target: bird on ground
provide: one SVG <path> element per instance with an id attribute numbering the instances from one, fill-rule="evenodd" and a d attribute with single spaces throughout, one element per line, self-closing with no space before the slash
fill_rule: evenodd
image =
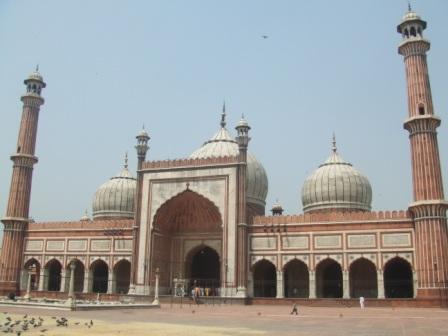
<path id="1" fill-rule="evenodd" d="M 45 332 L 49 329 L 43 329 L 39 331 L 43 333 Z"/>

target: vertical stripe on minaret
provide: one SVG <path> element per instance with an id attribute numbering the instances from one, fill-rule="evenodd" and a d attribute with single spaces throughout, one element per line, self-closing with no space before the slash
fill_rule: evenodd
<path id="1" fill-rule="evenodd" d="M 23 261 L 24 237 L 27 227 L 29 219 L 29 213 L 33 167 L 37 162 L 37 157 L 34 157 L 37 132 L 38 121 L 40 106 L 45 102 L 41 95 L 41 91 L 46 85 L 37 68 L 24 82 L 26 86 L 26 92 L 21 98 L 23 105 L 22 116 L 16 149 L 16 153 L 11 156 L 13 163 L 13 169 L 10 190 L 6 215 L 2 220 L 4 227 L 3 246 L 0 257 L 0 294 L 18 291 L 21 271 Z"/>
<path id="2" fill-rule="evenodd" d="M 426 56 L 426 52 L 430 49 L 430 42 L 423 37 L 423 32 L 426 27 L 426 22 L 410 9 L 396 29 L 402 34 L 403 40 L 399 46 L 398 51 L 404 58 L 406 73 L 409 115 L 404 124 L 404 128 L 409 131 L 412 166 L 413 190 L 413 202 L 409 208 L 414 218 L 416 250 L 416 263 L 415 267 L 418 277 L 417 298 L 435 298 L 448 295 L 448 237 L 446 212 L 448 208 L 448 204 L 444 199 L 443 185 L 437 138 L 437 128 L 442 121 L 434 113 Z"/>

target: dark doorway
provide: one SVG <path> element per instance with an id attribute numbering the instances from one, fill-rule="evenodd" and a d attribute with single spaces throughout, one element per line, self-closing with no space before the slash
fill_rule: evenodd
<path id="1" fill-rule="evenodd" d="M 253 271 L 254 285 L 254 297 L 276 297 L 276 269 L 274 265 L 270 262 L 266 260 L 261 260 L 255 264 Z"/>
<path id="2" fill-rule="evenodd" d="M 217 252 L 210 247 L 204 246 L 199 249 L 191 258 L 191 278 L 195 284 L 200 287 L 209 288 L 218 288 L 220 285 L 220 265 L 219 256 Z"/>
<path id="3" fill-rule="evenodd" d="M 392 259 L 385 265 L 384 272 L 384 276 L 385 294 L 386 298 L 413 298 L 413 280 L 412 269 L 409 263 L 401 258 L 397 257 Z"/>
<path id="4" fill-rule="evenodd" d="M 93 286 L 92 291 L 95 293 L 107 293 L 108 285 L 108 266 L 105 262 L 101 260 L 97 260 L 91 267 L 93 271 Z"/>
<path id="5" fill-rule="evenodd" d="M 60 291 L 61 287 L 61 274 L 62 266 L 61 264 L 58 260 L 54 259 L 47 264 L 48 272 L 48 291 Z"/>
<path id="6" fill-rule="evenodd" d="M 129 290 L 130 282 L 130 273 L 131 265 L 129 261 L 127 260 L 122 260 L 116 264 L 114 268 L 115 287 L 114 292 L 122 294 L 127 294 Z"/>
<path id="7" fill-rule="evenodd" d="M 331 259 L 326 259 L 318 264 L 316 271 L 316 280 L 317 294 L 316 292 L 318 298 L 341 298 L 343 293 L 342 280 L 342 271 L 340 265 L 335 261 Z"/>
<path id="8" fill-rule="evenodd" d="M 378 294 L 377 281 L 377 274 L 375 265 L 369 260 L 364 258 L 362 258 L 353 262 L 350 267 L 350 297 L 355 298 L 361 297 L 370 298 L 377 298 Z"/>
<path id="9" fill-rule="evenodd" d="M 296 259 L 289 262 L 287 264 L 284 268 L 285 297 L 308 298 L 309 296 L 309 273 L 306 264 L 301 261 Z"/>

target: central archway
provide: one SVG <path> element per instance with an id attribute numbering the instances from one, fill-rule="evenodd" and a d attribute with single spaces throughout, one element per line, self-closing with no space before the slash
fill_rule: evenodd
<path id="1" fill-rule="evenodd" d="M 342 271 L 340 265 L 335 261 L 331 259 L 326 259 L 319 263 L 316 270 L 317 290 L 317 298 L 342 298 L 343 291 L 342 286 Z"/>
<path id="2" fill-rule="evenodd" d="M 207 246 L 202 246 L 190 252 L 189 256 L 187 259 L 187 267 L 189 270 L 190 279 L 197 285 L 204 288 L 218 288 L 220 285 L 220 259 L 218 253 L 213 249 Z"/>
<path id="3" fill-rule="evenodd" d="M 212 201 L 200 194 L 187 188 L 187 189 L 174 196 L 161 205 L 154 217 L 154 224 L 152 250 L 153 260 L 150 271 L 153 275 L 155 270 L 159 268 L 159 283 L 162 293 L 168 293 L 172 289 L 173 279 L 178 277 L 203 279 L 200 284 L 209 286 L 220 287 L 220 261 L 219 254 L 214 250 L 203 245 L 188 253 L 180 241 L 196 240 L 198 236 L 221 242 L 222 238 L 222 228 L 223 224 L 221 214 L 218 208 Z M 205 265 L 213 265 L 212 269 L 207 271 L 207 267 L 201 266 L 201 262 Z M 193 259 L 195 259 L 193 272 Z"/>

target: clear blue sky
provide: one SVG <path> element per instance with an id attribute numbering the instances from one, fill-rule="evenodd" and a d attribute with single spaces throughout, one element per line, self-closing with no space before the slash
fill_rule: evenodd
<path id="1" fill-rule="evenodd" d="M 402 57 L 397 54 L 397 46 L 401 39 L 395 28 L 408 7 L 405 0 L 223 1 L 59 1 L 0 1 L 0 213 L 5 212 L 12 168 L 9 156 L 15 149 L 21 111 L 20 95 L 24 92 L 23 80 L 38 63 L 48 87 L 43 92 L 46 102 L 41 110 L 36 153 L 40 162 L 35 166 L 30 215 L 38 221 L 79 219 L 87 208 L 91 211 L 92 196 L 98 187 L 121 169 L 125 150 L 130 152 L 130 169 L 136 169 L 135 136 L 144 122 L 151 137 L 150 160 L 184 158 L 214 134 L 218 127 L 222 102 L 226 100 L 230 129 L 234 126 L 243 112 L 252 127 L 250 149 L 265 166 L 270 182 L 267 210 L 278 197 L 288 214 L 301 213 L 300 189 L 305 179 L 329 155 L 332 132 L 336 133 L 340 154 L 369 178 L 373 189 L 373 206 L 375 210 L 406 209 L 412 198 L 409 146 L 407 132 L 401 127 L 407 113 L 404 67 Z M 445 181 L 447 181 L 448 67 L 448 0 L 413 0 L 413 7 L 428 23 L 426 34 L 433 44 L 428 58 L 435 109 L 443 121 L 439 131 L 439 142 Z"/>

